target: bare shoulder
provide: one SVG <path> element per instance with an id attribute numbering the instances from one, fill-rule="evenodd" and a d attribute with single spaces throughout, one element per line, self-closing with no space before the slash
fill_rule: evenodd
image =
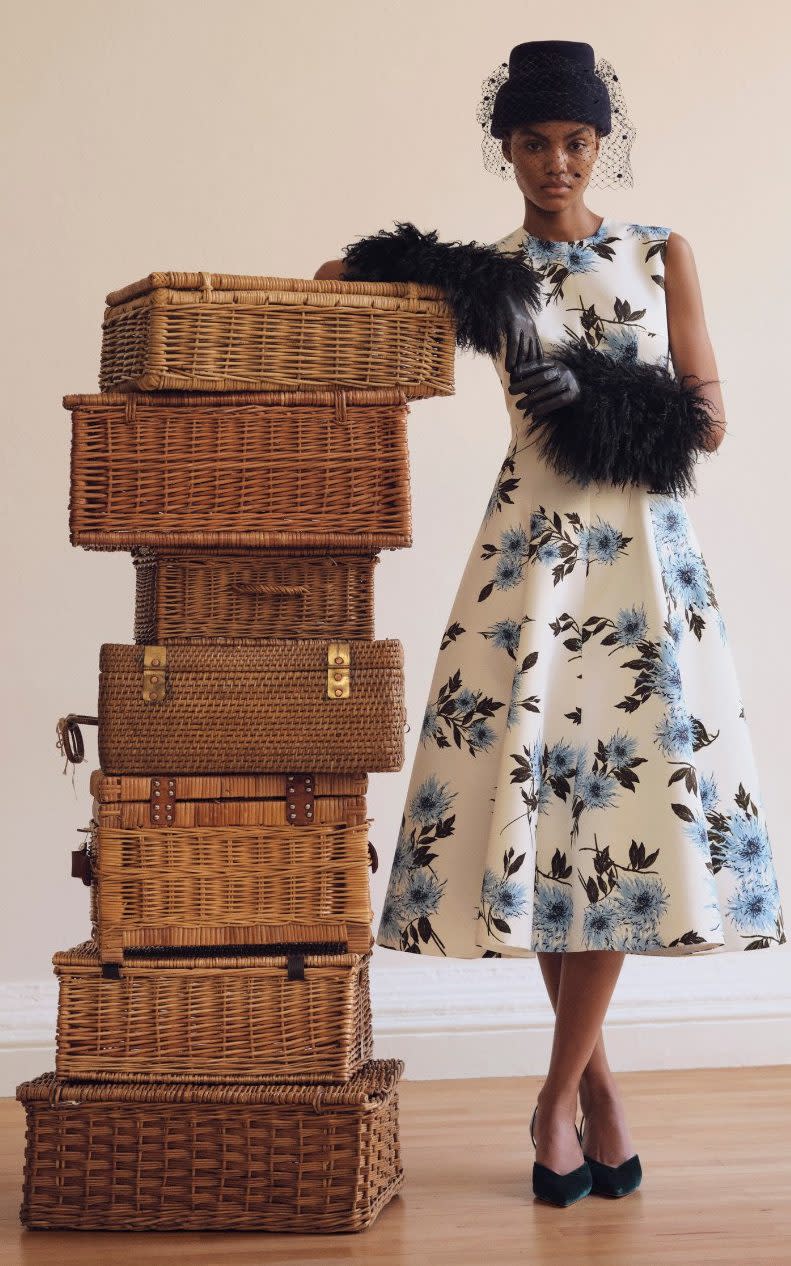
<path id="1" fill-rule="evenodd" d="M 688 240 L 682 235 L 673 229 L 668 235 L 665 248 L 665 283 L 683 285 L 697 280 L 697 270 L 693 250 Z"/>
<path id="2" fill-rule="evenodd" d="M 343 270 L 345 262 L 343 259 L 336 259 L 324 262 L 314 274 L 314 279 L 343 279 Z"/>

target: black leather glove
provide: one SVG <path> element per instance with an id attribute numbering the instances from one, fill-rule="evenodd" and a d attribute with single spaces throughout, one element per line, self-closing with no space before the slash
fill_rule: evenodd
<path id="1" fill-rule="evenodd" d="M 533 318 L 522 303 L 508 299 L 509 320 L 506 333 L 507 347 L 505 365 L 510 377 L 509 394 L 525 393 L 516 403 L 516 407 L 535 418 L 541 417 L 563 406 L 572 404 L 579 399 L 581 390 L 579 382 L 571 369 L 554 358 L 544 356 Z"/>

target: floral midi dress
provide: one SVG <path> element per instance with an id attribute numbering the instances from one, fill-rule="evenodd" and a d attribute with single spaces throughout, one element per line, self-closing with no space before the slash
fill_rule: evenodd
<path id="1" fill-rule="evenodd" d="M 504 345 L 496 362 L 513 431 L 446 622 L 420 731 L 376 942 L 412 953 L 468 958 L 603 949 L 660 956 L 779 947 L 786 943 L 780 897 L 745 710 L 714 585 L 684 502 L 675 496 L 593 483 L 586 488 L 556 474 L 539 457 L 509 384 Z M 540 273 L 542 296 L 535 323 L 544 351 L 580 336 L 607 353 L 661 363 L 671 370 L 663 277 L 668 228 L 605 219 L 597 233 L 574 242 L 541 240 L 520 227 L 495 244 L 502 251 L 520 251 Z"/>

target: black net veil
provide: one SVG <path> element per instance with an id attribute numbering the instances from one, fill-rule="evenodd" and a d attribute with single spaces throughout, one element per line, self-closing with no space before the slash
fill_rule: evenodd
<path id="1" fill-rule="evenodd" d="M 482 150 L 485 169 L 505 179 L 514 179 L 513 165 L 503 156 L 501 138 L 492 134 L 492 115 L 499 88 L 508 81 L 499 109 L 500 120 L 513 127 L 520 122 L 536 122 L 569 118 L 578 121 L 570 106 L 572 95 L 569 85 L 583 74 L 574 63 L 568 62 L 562 77 L 541 56 L 524 57 L 515 71 L 509 75 L 508 62 L 502 62 L 483 81 L 476 117 L 483 131 Z M 634 183 L 630 157 L 636 129 L 628 116 L 624 94 L 619 78 L 611 64 L 605 58 L 598 58 L 593 72 L 605 87 L 610 102 L 611 130 L 601 137 L 598 155 L 591 172 L 590 185 L 605 188 L 631 187 Z M 526 111 L 527 117 L 520 118 L 520 98 L 530 106 Z"/>

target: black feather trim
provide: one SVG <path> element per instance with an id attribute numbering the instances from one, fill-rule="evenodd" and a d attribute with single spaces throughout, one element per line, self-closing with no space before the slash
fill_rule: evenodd
<path id="1" fill-rule="evenodd" d="M 423 234 L 412 222 L 395 221 L 395 231 L 381 230 L 345 246 L 343 280 L 410 281 L 439 287 L 444 291 L 455 320 L 457 346 L 493 356 L 498 355 L 509 318 L 509 309 L 504 299 L 506 295 L 522 301 L 536 312 L 540 299 L 540 279 L 520 252 L 502 252 L 493 245 L 440 241 L 435 229 Z"/>
<path id="2" fill-rule="evenodd" d="M 538 452 L 555 471 L 586 487 L 591 482 L 647 487 L 648 491 L 682 495 L 695 491 L 693 472 L 699 452 L 712 450 L 717 425 L 710 412 L 712 405 L 693 385 L 675 377 L 664 365 L 614 356 L 581 342 L 552 348 L 551 357 L 571 367 L 582 388 L 581 399 L 532 420 L 528 434 L 536 433 Z"/>

